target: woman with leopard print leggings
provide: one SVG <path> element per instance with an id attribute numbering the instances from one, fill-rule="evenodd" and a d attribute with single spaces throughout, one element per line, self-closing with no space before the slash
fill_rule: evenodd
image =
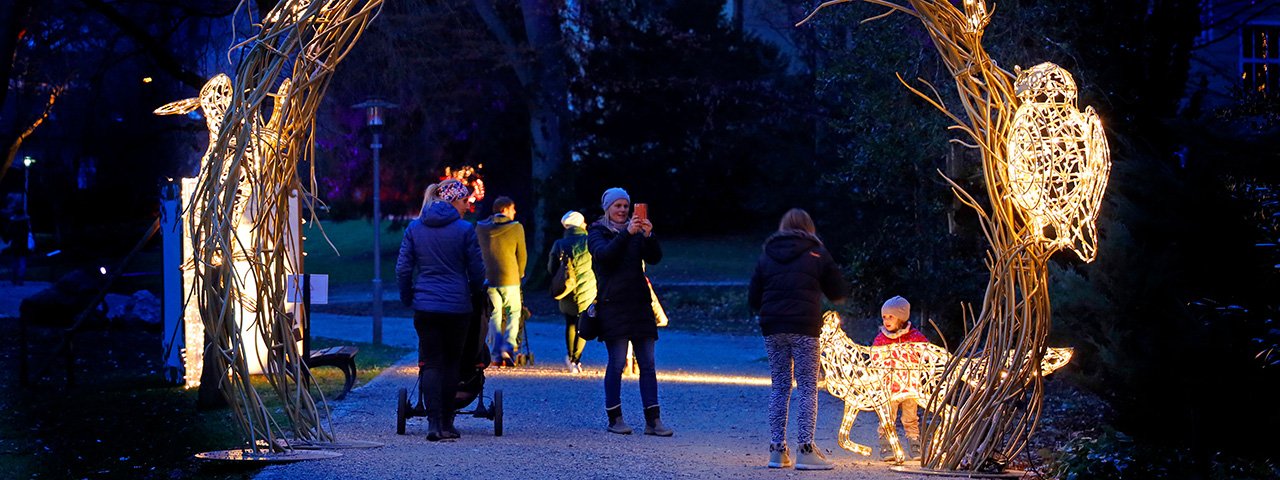
<path id="1" fill-rule="evenodd" d="M 750 283 L 748 300 L 751 308 L 758 316 L 770 365 L 772 386 L 769 402 L 768 422 L 771 436 L 769 468 L 793 467 L 803 470 L 826 470 L 834 468 L 813 441 L 817 414 L 817 381 L 819 365 L 818 339 L 822 325 L 823 296 L 837 303 L 845 298 L 849 288 L 835 262 L 818 237 L 811 217 L 802 209 L 791 209 L 782 218 L 778 231 L 767 239 Z M 793 375 L 797 392 L 797 438 L 799 450 L 794 462 L 785 440 Z"/>

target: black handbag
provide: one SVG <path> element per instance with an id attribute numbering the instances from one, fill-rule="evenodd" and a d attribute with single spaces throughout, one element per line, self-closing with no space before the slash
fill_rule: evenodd
<path id="1" fill-rule="evenodd" d="M 576 286 L 576 274 L 572 263 L 566 254 L 562 251 L 559 255 L 558 264 L 557 268 L 550 281 L 549 292 L 555 300 L 561 300 L 574 293 Z"/>
<path id="2" fill-rule="evenodd" d="M 577 324 L 578 336 L 583 339 L 588 340 L 594 340 L 600 336 L 602 327 L 601 321 L 596 311 L 596 306 L 594 303 L 578 316 Z"/>

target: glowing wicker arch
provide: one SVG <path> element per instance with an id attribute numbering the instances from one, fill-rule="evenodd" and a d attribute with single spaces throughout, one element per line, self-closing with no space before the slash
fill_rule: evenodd
<path id="1" fill-rule="evenodd" d="M 960 141 L 982 155 L 987 205 L 947 178 L 958 200 L 973 209 L 991 247 L 987 263 L 990 275 L 979 315 L 966 311 L 968 331 L 937 378 L 938 386 L 927 399 L 922 434 L 924 445 L 922 467 L 944 470 L 999 471 L 1027 445 L 1027 439 L 1037 424 L 1043 402 L 1042 368 L 1048 360 L 1062 361 L 1050 355 L 1046 344 L 1051 323 L 1047 263 L 1053 253 L 1068 248 L 1087 261 L 1095 258 L 1097 245 L 1096 221 L 1111 164 L 1102 125 L 1091 109 L 1077 110 L 1075 83 L 1066 71 L 1046 63 L 1015 75 L 1001 68 L 988 54 L 981 40 L 992 15 L 983 0 L 964 0 L 958 5 L 951 0 L 832 0 L 822 4 L 803 23 L 830 5 L 859 1 L 889 9 L 872 20 L 900 12 L 920 21 L 954 80 L 962 112 L 949 110 L 932 85 L 917 87 L 902 81 L 905 86 L 955 122 L 952 128 L 968 137 Z M 989 375 L 988 365 L 1001 365 L 1000 375 Z"/>

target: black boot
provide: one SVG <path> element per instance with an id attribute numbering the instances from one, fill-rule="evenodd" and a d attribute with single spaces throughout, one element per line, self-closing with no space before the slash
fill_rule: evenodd
<path id="1" fill-rule="evenodd" d="M 439 441 L 442 437 L 440 417 L 433 416 L 428 416 L 428 428 L 427 439 L 430 441 Z"/>
<path id="2" fill-rule="evenodd" d="M 614 433 L 628 435 L 633 432 L 632 428 L 626 423 L 622 416 L 621 405 L 606 409 L 609 420 L 608 431 Z"/>
<path id="3" fill-rule="evenodd" d="M 455 428 L 454 423 L 455 414 L 453 411 L 442 416 L 441 435 L 441 439 L 456 439 L 460 438 L 460 432 Z"/>
<path id="4" fill-rule="evenodd" d="M 645 408 L 646 427 L 644 433 L 647 435 L 651 435 L 668 437 L 673 435 L 673 431 L 662 423 L 660 416 L 660 407 L 656 405 Z"/>

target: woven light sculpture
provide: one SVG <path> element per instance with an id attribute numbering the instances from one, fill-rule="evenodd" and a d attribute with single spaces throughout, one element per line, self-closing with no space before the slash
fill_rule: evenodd
<path id="1" fill-rule="evenodd" d="M 265 372 L 265 340 L 259 335 L 255 324 L 258 319 L 254 301 L 256 297 L 256 284 L 247 261 L 248 256 L 241 243 L 233 243 L 230 261 L 239 263 L 232 268 L 239 273 L 238 282 L 241 286 L 235 293 L 236 318 L 239 325 L 241 338 L 246 340 L 241 350 L 249 361 L 247 365 L 249 373 L 256 374 Z M 245 167 L 241 172 L 231 215 L 233 227 L 238 237 L 249 238 L 255 234 L 251 215 L 246 215 L 246 208 L 254 202 L 254 179 L 258 177 L 257 167 L 278 141 L 278 126 L 283 116 L 273 114 L 265 126 L 255 127 L 251 146 L 246 152 Z M 226 74 L 218 74 L 205 83 L 198 96 L 169 103 L 155 110 L 156 115 L 181 115 L 199 109 L 206 122 L 210 141 L 201 161 L 201 172 L 211 173 L 209 164 L 231 97 L 231 80 Z M 205 329 L 197 302 L 186 302 L 184 312 L 184 348 L 182 353 L 185 366 L 184 383 L 185 388 L 198 388 L 203 367 Z M 188 248 L 184 249 L 182 266 L 184 291 L 188 291 L 195 282 L 195 253 L 189 247 L 195 244 L 194 232 L 200 230 L 197 224 L 189 224 L 183 235 Z M 283 265 L 286 275 L 295 273 L 298 269 L 298 245 L 295 238 L 284 246 L 290 254 L 289 261 Z M 282 112 L 282 102 L 287 96 L 290 83 L 286 78 L 275 95 L 276 105 L 272 112 Z M 191 199 L 198 179 L 189 178 L 181 180 L 181 199 Z M 225 168 L 219 173 L 221 181 L 226 182 L 229 173 Z M 226 262 L 227 258 L 215 258 L 215 263 Z M 209 205 L 194 205 L 198 211 Z M 201 217 L 197 216 L 192 219 L 198 222 Z M 296 201 L 290 206 L 296 209 Z"/>
<path id="2" fill-rule="evenodd" d="M 1017 72 L 1015 91 L 1021 102 L 1015 113 L 1009 136 L 1007 160 L 1010 196 L 1031 225 L 1026 234 L 1052 248 L 1073 250 L 1083 261 L 1090 262 L 1095 258 L 1097 245 L 1096 220 L 1109 176 L 1110 166 L 1109 150 L 1100 119 L 1090 106 L 1082 113 L 1076 106 L 1077 88 L 1069 72 L 1051 63 L 1043 63 L 1030 69 Z"/>
<path id="3" fill-rule="evenodd" d="M 306 191 L 315 191 L 314 175 L 306 186 L 298 176 L 299 161 L 312 155 L 315 114 L 336 68 L 380 8 L 382 0 L 283 0 L 267 14 L 256 36 L 235 48 L 243 50 L 234 77 L 217 77 L 202 91 L 199 103 L 207 102 L 223 115 L 206 115 L 212 139 L 184 211 L 193 251 L 193 298 L 210 341 L 205 348 L 205 363 L 215 361 L 220 372 L 219 387 L 245 437 L 248 456 L 292 451 L 291 442 L 330 443 L 335 437 L 306 385 L 309 376 L 295 333 L 296 321 L 287 303 L 287 274 L 300 271 L 298 255 L 287 245 L 296 244 L 300 226 L 287 207 Z M 250 372 L 241 325 L 250 321 L 266 345 L 263 370 L 282 403 L 281 411 L 293 434 L 287 439 L 275 413 L 267 408 L 250 381 Z M 159 113 L 193 107 L 175 104 Z M 241 305 L 254 314 L 252 320 L 243 318 Z M 271 106 L 270 120 L 263 122 L 266 107 Z"/>
<path id="4" fill-rule="evenodd" d="M 1096 256 L 1095 220 L 1110 169 L 1103 129 L 1090 110 L 1082 114 L 1074 109 L 1074 87 L 1066 94 L 1070 76 L 1052 67 L 1037 67 L 1033 75 L 1024 76 L 1025 89 L 1015 90 L 1015 75 L 1001 68 L 987 53 L 981 41 L 991 16 L 983 0 L 965 0 L 958 6 L 950 0 L 832 0 L 820 5 L 802 24 L 830 5 L 859 1 L 888 8 L 870 21 L 900 12 L 920 21 L 954 80 L 963 114 L 952 113 L 927 81 L 922 89 L 899 81 L 954 122 L 952 128 L 968 136 L 968 141 L 955 140 L 981 153 L 988 204 L 984 205 L 947 177 L 957 199 L 975 211 L 982 232 L 991 245 L 987 261 L 990 275 L 980 312 L 966 311 L 968 331 L 937 380 L 939 384 L 925 402 L 923 468 L 998 473 L 1024 448 L 1039 419 L 1043 401 L 1042 366 L 1046 359 L 1058 361 L 1046 344 L 1051 323 L 1047 263 L 1053 253 L 1068 247 L 1086 261 Z M 1032 103 L 1023 118 L 1014 121 L 1021 106 Z M 1011 148 L 1021 156 L 1011 167 Z M 997 376 L 986 366 L 1002 365 Z M 1053 144 L 1069 137 L 1074 145 Z"/>
<path id="5" fill-rule="evenodd" d="M 837 439 L 841 448 L 863 455 L 871 455 L 871 448 L 850 440 L 849 433 L 860 411 L 874 411 L 899 463 L 906 459 L 894 426 L 895 419 L 890 417 L 889 403 L 911 398 L 919 400 L 927 408 L 940 408 L 943 415 L 952 415 L 954 408 L 932 404 L 926 401 L 948 385 L 941 381 L 948 361 L 973 365 L 967 370 L 973 377 L 965 380 L 968 385 L 977 387 L 977 380 L 988 373 L 987 359 L 954 358 L 942 347 L 929 343 L 902 343 L 879 346 L 867 346 L 855 343 L 842 330 L 840 316 L 835 312 L 826 312 L 819 342 L 819 346 L 825 385 L 829 393 L 844 401 L 844 411 Z M 1067 364 L 1073 355 L 1071 348 L 1049 348 L 1041 359 L 1038 375 L 1047 375 Z M 1007 371 L 999 374 L 1007 378 Z M 1015 353 L 1009 352 L 1009 360 Z"/>

